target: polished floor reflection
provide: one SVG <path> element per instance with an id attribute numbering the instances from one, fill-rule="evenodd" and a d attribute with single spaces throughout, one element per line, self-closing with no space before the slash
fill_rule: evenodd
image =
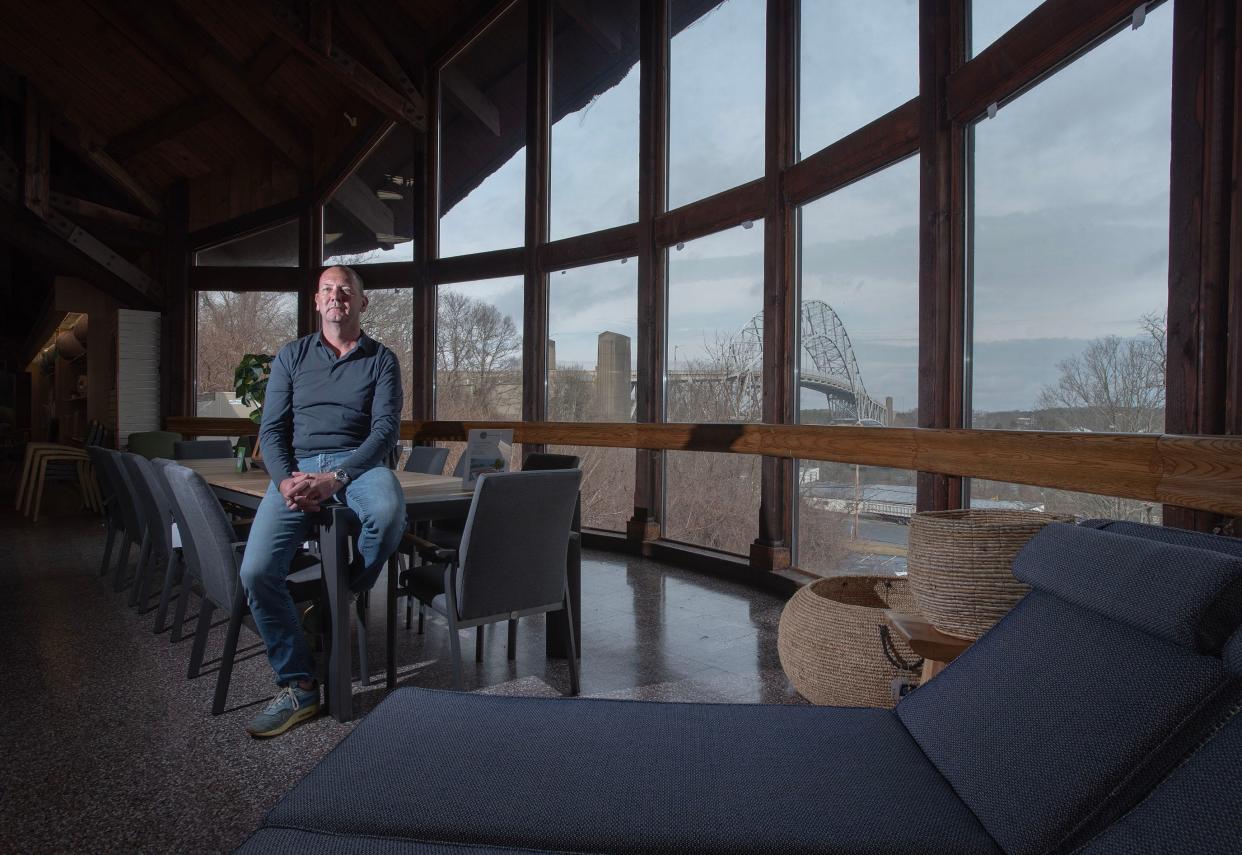
<path id="1" fill-rule="evenodd" d="M 204 675 L 193 681 L 184 678 L 190 642 L 152 633 L 153 613 L 138 615 L 96 575 L 104 537 L 94 518 L 52 515 L 35 526 L 7 510 L 0 514 L 0 655 L 6 681 L 0 701 L 0 851 L 88 850 L 219 851 L 238 845 L 273 803 L 352 728 L 322 717 L 273 741 L 255 742 L 241 728 L 274 689 L 257 637 L 244 630 L 226 712 L 217 718 L 209 713 L 225 626 L 214 627 Z M 781 673 L 775 645 L 782 598 L 653 562 L 588 551 L 583 566 L 582 694 L 590 697 L 719 702 L 801 703 Z M 558 695 L 569 683 L 565 664 L 545 658 L 542 618 L 528 618 L 520 623 L 516 662 L 507 661 L 503 628 L 487 636 L 483 664 L 470 662 L 474 639 L 463 635 L 468 689 L 506 695 Z M 431 616 L 422 636 L 400 624 L 397 654 L 401 686 L 451 687 L 446 627 Z M 373 595 L 369 654 L 373 685 L 354 684 L 356 711 L 362 716 L 383 698 L 384 638 L 382 594 Z"/>

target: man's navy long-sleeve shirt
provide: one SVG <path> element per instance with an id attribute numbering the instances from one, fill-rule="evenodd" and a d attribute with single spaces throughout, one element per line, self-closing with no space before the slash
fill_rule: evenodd
<path id="1" fill-rule="evenodd" d="M 318 332 L 284 345 L 273 361 L 264 401 L 259 441 L 271 479 L 278 485 L 296 469 L 296 459 L 322 453 L 353 451 L 342 467 L 352 479 L 380 463 L 398 440 L 402 392 L 398 359 L 388 348 L 363 333 L 353 349 L 339 358 Z"/>

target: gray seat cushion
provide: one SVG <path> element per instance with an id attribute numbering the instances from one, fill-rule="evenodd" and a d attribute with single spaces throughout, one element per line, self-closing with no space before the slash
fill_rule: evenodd
<path id="1" fill-rule="evenodd" d="M 658 704 L 625 701 L 507 698 L 403 688 L 384 701 L 268 815 L 264 826 L 344 835 L 572 851 L 753 852 L 996 853 L 996 845 L 928 761 L 892 713 L 885 710 L 752 705 Z"/>

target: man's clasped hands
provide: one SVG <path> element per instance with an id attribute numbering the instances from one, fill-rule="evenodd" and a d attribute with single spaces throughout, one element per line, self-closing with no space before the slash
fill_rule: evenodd
<path id="1" fill-rule="evenodd" d="M 307 473 L 295 471 L 287 478 L 280 482 L 279 489 L 289 509 L 307 512 L 317 512 L 322 504 L 340 489 L 341 484 L 331 472 L 321 473 Z"/>

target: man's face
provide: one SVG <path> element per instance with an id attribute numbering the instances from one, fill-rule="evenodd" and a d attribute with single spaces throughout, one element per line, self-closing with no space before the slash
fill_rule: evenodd
<path id="1" fill-rule="evenodd" d="M 343 324 L 358 317 L 365 311 L 368 301 L 364 293 L 360 292 L 346 272 L 338 268 L 330 268 L 321 275 L 315 299 L 316 309 L 324 322 Z"/>

